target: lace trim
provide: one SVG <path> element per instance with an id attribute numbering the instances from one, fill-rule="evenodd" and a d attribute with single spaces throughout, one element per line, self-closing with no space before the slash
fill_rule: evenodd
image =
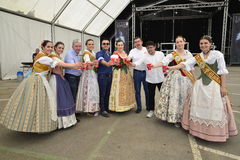
<path id="1" fill-rule="evenodd" d="M 224 113 L 223 113 L 224 115 L 222 120 L 220 121 L 209 120 L 199 119 L 198 117 L 194 117 L 190 116 L 190 121 L 191 119 L 194 123 L 198 122 L 200 125 L 205 124 L 206 126 L 210 126 L 210 125 L 214 127 L 218 127 L 222 128 L 228 123 L 226 114 Z"/>

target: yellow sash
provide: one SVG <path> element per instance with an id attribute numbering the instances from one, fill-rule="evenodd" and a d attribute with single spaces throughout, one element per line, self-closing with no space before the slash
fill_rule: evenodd
<path id="1" fill-rule="evenodd" d="M 48 65 L 40 64 L 39 62 L 35 62 L 33 65 L 33 70 L 36 72 L 43 72 L 49 70 L 49 66 Z M 36 61 L 37 60 L 42 57 L 46 56 L 48 56 L 41 52 L 39 53 L 38 53 L 34 60 Z"/>
<path id="2" fill-rule="evenodd" d="M 198 55 L 194 56 L 197 62 L 197 63 L 202 71 L 203 71 L 204 74 L 208 76 L 208 77 L 216 82 L 220 85 L 221 85 L 221 80 L 220 76 L 211 69 L 207 63 L 205 63 L 205 62 L 200 55 L 201 54 L 196 54 Z"/>
<path id="3" fill-rule="evenodd" d="M 177 52 L 173 51 L 172 54 L 176 63 L 178 64 L 182 62 L 184 62 L 184 61 L 179 55 Z M 190 72 L 183 69 L 179 69 L 192 81 L 193 84 L 195 82 L 195 78 L 193 76 Z"/>
<path id="4" fill-rule="evenodd" d="M 85 54 L 89 55 L 90 59 L 91 62 L 95 60 L 95 56 L 93 55 L 91 55 L 93 54 L 88 51 L 84 51 L 83 54 L 83 55 L 87 55 Z"/>

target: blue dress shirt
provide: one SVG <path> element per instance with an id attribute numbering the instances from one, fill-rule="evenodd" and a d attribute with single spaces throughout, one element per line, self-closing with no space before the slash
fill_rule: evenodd
<path id="1" fill-rule="evenodd" d="M 76 51 L 72 49 L 68 52 L 67 53 L 64 59 L 65 64 L 66 63 L 68 63 L 72 64 L 80 62 L 80 56 L 79 54 L 75 52 Z M 67 69 L 66 67 L 65 72 L 65 73 L 70 74 L 77 76 L 80 76 L 82 72 L 82 70 L 74 69 Z"/>
<path id="2" fill-rule="evenodd" d="M 99 66 L 99 68 L 97 70 L 98 74 L 112 74 L 112 66 L 108 67 L 102 64 L 101 61 L 102 60 L 106 60 L 104 61 L 109 62 L 110 60 L 111 55 L 110 52 L 107 51 L 107 52 L 103 50 L 102 50 L 96 53 L 96 59 L 100 61 Z"/>

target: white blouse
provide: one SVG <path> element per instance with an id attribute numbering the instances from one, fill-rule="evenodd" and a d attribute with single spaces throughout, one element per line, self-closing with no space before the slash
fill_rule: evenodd
<path id="1" fill-rule="evenodd" d="M 208 57 L 205 60 L 203 54 L 204 53 L 200 53 L 200 55 L 205 62 L 209 64 L 213 64 L 217 61 L 218 70 L 217 73 L 218 75 L 227 74 L 229 73 L 227 69 L 226 68 L 226 64 L 224 59 L 224 55 L 219 51 L 215 50 L 211 50 Z M 189 71 L 192 70 L 192 69 L 196 63 L 197 63 L 195 58 L 193 57 L 189 59 L 185 62 L 180 62 L 185 65 L 185 69 Z"/>
<path id="2" fill-rule="evenodd" d="M 45 56 L 40 58 L 35 62 L 39 62 L 41 64 L 47 65 L 51 67 L 51 68 L 55 68 L 59 62 L 59 58 L 57 61 L 57 58 L 55 59 L 50 58 L 50 57 Z"/>

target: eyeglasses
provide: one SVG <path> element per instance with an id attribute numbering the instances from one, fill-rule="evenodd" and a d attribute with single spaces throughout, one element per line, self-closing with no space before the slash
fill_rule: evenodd
<path id="1" fill-rule="evenodd" d="M 109 45 L 109 43 L 102 43 L 102 45 Z"/>

